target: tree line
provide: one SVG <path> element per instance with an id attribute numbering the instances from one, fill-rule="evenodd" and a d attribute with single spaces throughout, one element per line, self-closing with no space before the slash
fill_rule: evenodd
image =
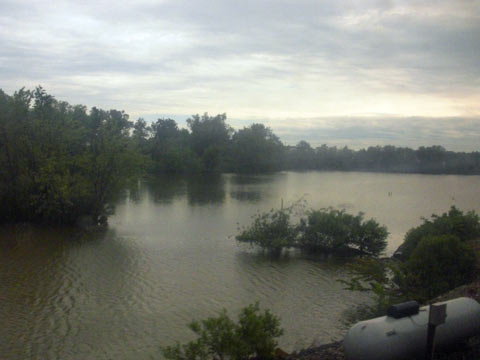
<path id="1" fill-rule="evenodd" d="M 150 124 L 141 118 L 134 122 L 122 111 L 93 108 L 89 110 L 84 105 L 73 105 L 56 99 L 39 86 L 33 91 L 22 89 L 9 96 L 0 89 L 0 200 L 3 205 L 0 210 L 0 221 L 23 221 L 73 223 L 83 216 L 87 216 L 96 224 L 104 222 L 113 209 L 114 201 L 128 183 L 143 175 L 234 172 L 239 173 L 255 173 L 285 170 L 341 170 L 475 174 L 480 174 L 480 152 L 455 153 L 438 146 L 420 148 L 416 150 L 391 146 L 373 147 L 356 151 L 350 149 L 323 146 L 315 148 L 303 140 L 295 146 L 284 145 L 271 129 L 259 122 L 235 131 L 227 122 L 226 114 L 210 115 L 194 115 L 186 120 L 187 128 L 181 128 L 173 119 L 160 119 Z"/>
<path id="2" fill-rule="evenodd" d="M 324 145 L 314 148 L 307 142 L 302 140 L 295 146 L 284 145 L 271 129 L 261 124 L 253 124 L 237 131 L 227 124 L 225 114 L 210 116 L 206 112 L 203 116 L 195 115 L 187 120 L 188 130 L 179 128 L 177 123 L 171 119 L 159 119 L 150 126 L 141 118 L 134 124 L 136 140 L 141 146 L 142 152 L 150 157 L 153 162 L 153 172 L 160 173 L 223 172 L 250 173 L 269 172 L 283 170 L 367 171 L 376 172 L 443 174 L 480 174 L 480 152 L 458 152 L 448 151 L 441 146 L 420 147 L 416 150 L 407 147 L 383 146 L 368 147 L 367 149 L 353 150 L 346 147 L 340 148 Z"/>

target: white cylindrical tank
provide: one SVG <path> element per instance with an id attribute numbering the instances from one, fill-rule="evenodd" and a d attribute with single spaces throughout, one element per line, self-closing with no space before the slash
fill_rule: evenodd
<path id="1" fill-rule="evenodd" d="M 425 350 L 429 315 L 429 306 L 421 307 L 418 314 L 397 319 L 386 316 L 360 322 L 351 327 L 344 339 L 345 359 L 350 360 L 392 360 L 422 356 Z M 472 298 L 458 298 L 439 304 L 447 304 L 446 311 L 446 322 L 436 328 L 435 342 L 436 346 L 447 346 L 480 334 L 480 304 Z"/>

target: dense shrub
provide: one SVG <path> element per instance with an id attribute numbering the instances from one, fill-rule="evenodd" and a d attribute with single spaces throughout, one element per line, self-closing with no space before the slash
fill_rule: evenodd
<path id="1" fill-rule="evenodd" d="M 385 250 L 388 233 L 386 227 L 380 225 L 373 219 L 364 221 L 362 212 L 355 216 L 346 213 L 342 210 L 329 209 L 314 210 L 307 212 L 307 218 L 301 218 L 299 224 L 292 226 L 291 221 L 292 207 L 280 210 L 274 210 L 256 215 L 252 224 L 241 232 L 236 238 L 239 242 L 246 242 L 266 250 L 278 253 L 284 248 L 296 247 L 308 252 L 315 252 L 345 254 L 370 255 L 377 256 Z"/>
<path id="2" fill-rule="evenodd" d="M 410 229 L 406 234 L 404 242 L 398 251 L 401 252 L 401 258 L 408 259 L 422 239 L 423 238 L 429 236 L 450 235 L 454 235 L 461 241 L 471 240 L 480 236 L 480 225 L 479 216 L 473 211 L 468 212 L 465 214 L 454 206 L 452 206 L 448 212 L 439 216 L 434 214 L 431 216 L 431 220 L 423 218 L 423 224 L 417 227 Z"/>
<path id="3" fill-rule="evenodd" d="M 413 284 L 417 290 L 419 300 L 432 298 L 439 295 L 444 292 L 466 283 L 473 278 L 475 267 L 475 256 L 473 251 L 470 246 L 462 242 L 456 237 L 452 235 L 446 235 L 442 236 L 429 236 L 422 239 L 413 252 L 405 266 L 405 270 Z"/>
<path id="4" fill-rule="evenodd" d="M 252 245 L 256 245 L 265 250 L 276 253 L 281 252 L 283 248 L 293 247 L 296 234 L 296 230 L 290 223 L 290 209 L 275 210 L 273 209 L 268 212 L 258 214 L 253 217 L 253 223 L 247 228 L 243 229 L 241 233 L 236 236 L 237 241 L 248 243 Z"/>
<path id="5" fill-rule="evenodd" d="M 278 337 L 282 335 L 283 331 L 280 327 L 280 319 L 267 310 L 261 314 L 258 303 L 242 308 L 237 324 L 228 315 L 224 309 L 218 317 L 211 317 L 205 320 L 192 322 L 188 327 L 198 336 L 197 340 L 182 345 L 178 343 L 173 346 L 168 346 L 162 349 L 164 355 L 167 359 L 176 360 L 197 360 L 218 359 L 245 360 L 253 356 L 263 359 L 273 359 Z"/>
<path id="6" fill-rule="evenodd" d="M 385 261 L 371 258 L 359 260 L 348 267 L 353 277 L 346 281 L 342 281 L 348 290 L 363 291 L 371 292 L 374 297 L 374 303 L 362 305 L 347 314 L 347 321 L 356 321 L 384 315 L 387 308 L 392 304 L 410 300 L 416 300 L 420 302 L 424 302 L 472 280 L 474 275 L 476 260 L 475 254 L 470 246 L 453 235 L 445 235 L 441 236 L 427 236 L 422 239 L 406 263 L 393 260 Z"/>
<path id="7" fill-rule="evenodd" d="M 54 223 L 74 223 L 78 219 L 87 215 L 96 223 L 103 222 L 112 211 L 115 200 L 127 184 L 139 175 L 144 158 L 138 151 L 129 135 L 133 124 L 128 119 L 128 115 L 121 111 L 112 110 L 108 111 L 92 108 L 88 113 L 86 107 L 79 105 L 72 106 L 49 95 L 40 86 L 33 91 L 20 90 L 10 97 L 0 90 L 0 202 L 0 222 L 28 221 Z"/>
<path id="8" fill-rule="evenodd" d="M 365 254 L 377 256 L 384 250 L 387 244 L 386 240 L 388 232 L 385 226 L 380 226 L 375 220 L 371 219 L 367 221 L 363 221 L 363 214 L 353 215 L 345 213 L 343 210 L 337 210 L 329 208 L 309 212 L 307 219 L 302 221 L 301 230 L 301 235 L 298 242 L 299 247 L 308 251 L 321 252 L 347 252 L 355 250 L 360 254 Z"/>

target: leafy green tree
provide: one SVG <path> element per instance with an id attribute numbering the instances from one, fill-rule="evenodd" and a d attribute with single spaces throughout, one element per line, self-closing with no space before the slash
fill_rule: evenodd
<path id="1" fill-rule="evenodd" d="M 210 116 L 206 112 L 202 116 L 194 115 L 187 120 L 188 127 L 190 128 L 193 148 L 201 157 L 204 151 L 211 146 L 217 146 L 221 147 L 226 146 L 230 139 L 233 132 L 233 130 L 226 122 L 226 114 L 219 114 L 215 116 Z"/>
<path id="2" fill-rule="evenodd" d="M 286 160 L 288 167 L 292 169 L 305 170 L 315 169 L 316 165 L 316 155 L 315 151 L 308 142 L 302 140 L 294 147 L 289 148 L 286 152 Z"/>
<path id="3" fill-rule="evenodd" d="M 283 162 L 283 145 L 277 136 L 273 133 L 271 129 L 261 124 L 252 124 L 251 126 L 243 128 L 234 134 L 232 138 L 232 146 L 233 170 L 242 173 L 253 173 L 280 170 Z"/>
<path id="4" fill-rule="evenodd" d="M 360 251 L 360 254 L 364 254 L 376 256 L 380 255 L 385 249 L 387 245 L 388 230 L 385 226 L 381 226 L 373 219 L 363 221 L 363 213 L 356 215 L 355 226 L 351 234 L 352 238 L 349 242 Z"/>
<path id="5" fill-rule="evenodd" d="M 90 214 L 95 222 L 104 221 L 106 215 L 112 212 L 113 206 L 112 200 L 121 192 L 127 182 L 137 175 L 142 164 L 142 160 L 129 138 L 129 134 L 132 124 L 125 113 L 115 110 L 105 111 L 93 108 L 90 115 L 94 126 L 89 133 L 87 147 L 82 159 L 80 159 L 79 164 L 86 175 L 85 180 L 87 187 L 85 197 Z"/>
<path id="6" fill-rule="evenodd" d="M 146 122 L 143 118 L 139 118 L 133 125 L 133 130 L 132 139 L 139 148 L 142 153 L 148 153 L 150 149 L 148 147 L 148 141 L 151 135 L 152 128 L 148 126 Z"/>
<path id="7" fill-rule="evenodd" d="M 186 129 L 179 129 L 177 123 L 171 119 L 158 119 L 152 126 L 152 136 L 150 140 L 151 154 L 154 165 L 154 169 L 156 173 L 183 173 L 198 172 L 201 168 L 201 161 L 198 155 L 191 149 L 190 142 L 190 135 Z"/>
<path id="8" fill-rule="evenodd" d="M 246 360 L 253 356 L 263 359 L 273 359 L 278 337 L 282 335 L 283 331 L 280 327 L 280 319 L 267 310 L 261 313 L 257 302 L 242 309 L 237 323 L 233 321 L 224 310 L 216 317 L 211 317 L 199 322 L 194 321 L 188 326 L 197 336 L 197 340 L 162 348 L 163 354 L 167 359 L 176 360 L 206 360 L 210 359 L 233 360 Z"/>
<path id="9" fill-rule="evenodd" d="M 0 199 L 7 209 L 0 212 L 1 219 L 5 221 L 26 221 L 72 223 L 81 215 L 90 215 L 96 224 L 112 210 L 112 201 L 121 189 L 124 182 L 138 170 L 142 163 L 142 159 L 132 145 L 130 134 L 131 123 L 123 112 L 112 110 L 108 112 L 93 108 L 89 114 L 84 106 L 72 106 L 65 102 L 58 101 L 39 86 L 34 91 L 20 90 L 10 97 L 1 92 L 0 97 L 0 165 L 3 170 L 0 174 L 0 183 L 8 185 L 0 186 Z"/>
<path id="10" fill-rule="evenodd" d="M 206 113 L 200 117 L 197 113 L 187 120 L 187 124 L 190 130 L 190 140 L 193 151 L 202 159 L 203 166 L 203 170 L 211 172 L 221 170 L 224 162 L 232 134 L 233 130 L 226 122 L 226 114 L 219 114 L 215 116 L 210 116 Z"/>

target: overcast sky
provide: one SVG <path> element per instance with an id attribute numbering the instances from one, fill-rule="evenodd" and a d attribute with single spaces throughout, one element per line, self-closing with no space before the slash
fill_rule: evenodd
<path id="1" fill-rule="evenodd" d="M 304 138 L 315 146 L 323 143 L 358 147 L 380 144 L 416 146 L 438 144 L 454 150 L 480 150 L 480 0 L 371 1 L 311 0 L 230 0 L 42 1 L 0 0 L 0 88 L 10 94 L 22 87 L 32 88 L 39 84 L 58 99 L 108 109 L 124 109 L 134 120 L 141 116 L 149 120 L 170 115 L 181 123 L 191 114 L 207 112 L 211 114 L 227 113 L 228 123 L 237 128 L 256 122 L 266 123 L 287 143 L 293 144 Z"/>

